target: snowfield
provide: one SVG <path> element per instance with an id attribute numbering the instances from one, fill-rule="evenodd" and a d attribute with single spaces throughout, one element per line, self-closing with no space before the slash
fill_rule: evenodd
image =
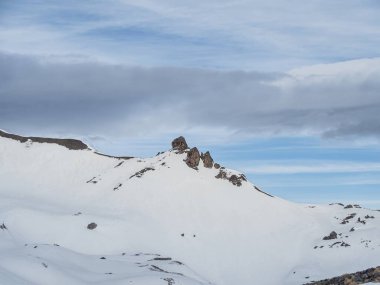
<path id="1" fill-rule="evenodd" d="M 151 158 L 122 159 L 99 155 L 92 150 L 70 150 L 61 145 L 28 141 L 24 143 L 0 136 L 0 284 L 83 284 L 188 285 L 203 284 L 226 285 L 276 285 L 301 284 L 362 270 L 380 265 L 380 212 L 361 208 L 357 205 L 307 205 L 292 203 L 260 192 L 249 182 L 243 181 L 241 186 L 234 185 L 226 179 L 216 179 L 220 169 L 203 167 L 202 160 L 197 169 L 189 168 L 184 161 L 186 154 L 171 149 Z M 334 231 L 337 236 L 333 239 L 323 239 Z M 240 173 L 225 169 L 228 176 Z"/>

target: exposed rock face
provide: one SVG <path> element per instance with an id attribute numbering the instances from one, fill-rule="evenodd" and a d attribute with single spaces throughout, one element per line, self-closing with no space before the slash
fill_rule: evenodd
<path id="1" fill-rule="evenodd" d="M 337 239 L 337 233 L 334 231 L 333 231 L 327 236 L 323 237 L 323 240 L 328 240 Z"/>
<path id="2" fill-rule="evenodd" d="M 43 143 L 56 144 L 63 146 L 71 150 L 83 150 L 88 149 L 88 146 L 80 140 L 70 139 L 47 138 L 39 137 L 25 137 L 8 133 L 4 132 L 0 130 L 0 137 L 3 137 L 11 139 L 16 140 L 22 143 L 31 142 Z"/>
<path id="3" fill-rule="evenodd" d="M 192 168 L 197 168 L 197 167 L 199 164 L 200 158 L 200 154 L 197 148 L 195 147 L 191 149 L 190 149 L 188 153 L 187 154 L 187 159 L 185 161 L 188 166 Z"/>
<path id="4" fill-rule="evenodd" d="M 214 177 L 218 179 L 223 179 L 227 180 L 232 183 L 232 184 L 236 186 L 240 186 L 242 185 L 242 181 L 247 181 L 246 177 L 242 174 L 238 175 L 233 174 L 230 176 L 228 176 L 226 171 L 222 168 L 218 171 L 220 172 Z"/>
<path id="5" fill-rule="evenodd" d="M 203 162 L 204 166 L 204 167 L 208 168 L 212 168 L 214 163 L 209 151 L 207 151 L 207 152 L 203 154 L 202 152 L 201 157 L 201 158 Z"/>
<path id="6" fill-rule="evenodd" d="M 227 177 L 227 173 L 225 171 L 221 170 L 219 172 L 215 177 L 215 178 L 220 179 L 228 179 Z"/>
<path id="7" fill-rule="evenodd" d="M 219 169 L 221 167 L 220 164 L 216 163 L 214 165 L 215 169 Z"/>
<path id="8" fill-rule="evenodd" d="M 130 176 L 129 180 L 130 179 L 134 177 L 141 178 L 144 174 L 145 173 L 148 171 L 154 171 L 155 169 L 151 167 L 147 167 L 137 172 L 131 176 Z"/>
<path id="9" fill-rule="evenodd" d="M 185 151 L 183 150 L 188 149 L 188 146 L 184 137 L 182 136 L 181 136 L 177 138 L 172 141 L 172 148 L 180 151 Z"/>
<path id="10" fill-rule="evenodd" d="M 352 284 L 352 285 L 372 282 L 376 283 L 380 282 L 380 267 L 375 267 L 377 268 L 372 268 L 354 273 L 350 274 L 346 274 L 341 276 L 314 282 L 309 283 L 307 284 L 320 285 L 334 285 L 332 284 L 341 285 L 345 285 Z"/>

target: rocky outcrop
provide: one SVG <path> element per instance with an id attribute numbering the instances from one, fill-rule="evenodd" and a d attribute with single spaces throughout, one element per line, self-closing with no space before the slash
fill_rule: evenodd
<path id="1" fill-rule="evenodd" d="M 188 146 L 186 141 L 184 137 L 182 136 L 181 136 L 177 138 L 172 141 L 172 148 L 176 150 L 183 151 L 189 148 L 188 147 Z"/>
<path id="2" fill-rule="evenodd" d="M 310 283 L 304 284 L 307 285 L 311 284 L 316 285 L 351 285 L 371 283 L 379 283 L 380 281 L 380 265 L 379 267 L 373 268 L 369 268 L 369 269 L 350 274 L 346 274 L 341 276 L 323 280 L 319 281 L 315 281 Z"/>
<path id="3" fill-rule="evenodd" d="M 208 150 L 206 153 L 202 153 L 201 156 L 202 162 L 203 160 L 204 167 L 208 168 L 212 168 L 214 163 L 210 153 Z"/>
<path id="4" fill-rule="evenodd" d="M 192 168 L 197 168 L 197 167 L 199 164 L 200 158 L 200 154 L 197 148 L 195 147 L 194 147 L 188 151 L 186 160 L 185 161 L 188 166 Z"/>
<path id="5" fill-rule="evenodd" d="M 70 150 L 83 150 L 88 149 L 88 146 L 80 140 L 70 139 L 47 138 L 39 137 L 25 137 L 8 133 L 4 132 L 0 130 L 0 137 L 8 138 L 14 140 L 18 141 L 22 143 L 31 142 L 57 144 L 65 147 L 69 149 Z"/>
<path id="6" fill-rule="evenodd" d="M 327 236 L 323 237 L 323 240 L 328 240 L 337 239 L 337 233 L 334 231 L 333 231 Z"/>
<path id="7" fill-rule="evenodd" d="M 129 180 L 130 179 L 134 177 L 141 178 L 144 174 L 145 173 L 149 171 L 154 171 L 155 169 L 151 167 L 147 167 L 137 172 L 131 176 L 130 176 Z"/>
<path id="8" fill-rule="evenodd" d="M 215 165 L 212 157 L 209 151 L 200 154 L 199 150 L 195 147 L 194 147 L 189 150 L 189 147 L 184 137 L 180 135 L 180 137 L 174 139 L 171 144 L 173 149 L 173 150 L 177 150 L 176 154 L 180 154 L 187 153 L 187 158 L 184 160 L 189 167 L 196 169 L 199 165 L 200 160 L 202 160 L 204 168 L 210 168 L 210 169 L 214 167 L 219 170 L 220 166 L 220 165 L 216 163 L 215 162 Z M 234 178 L 233 181 L 235 181 Z"/>
<path id="9" fill-rule="evenodd" d="M 218 174 L 214 177 L 218 179 L 223 179 L 227 180 L 233 184 L 233 185 L 237 186 L 241 186 L 243 181 L 247 181 L 246 177 L 242 174 L 239 175 L 233 174 L 229 176 L 228 175 L 226 171 L 225 171 L 224 168 L 220 169 Z"/>

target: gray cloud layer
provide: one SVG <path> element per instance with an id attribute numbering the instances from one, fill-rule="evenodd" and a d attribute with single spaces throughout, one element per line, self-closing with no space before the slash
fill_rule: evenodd
<path id="1" fill-rule="evenodd" d="M 324 77 L 309 75 L 302 79 L 286 74 L 246 72 L 223 72 L 207 70 L 172 68 L 160 68 L 148 69 L 110 65 L 95 62 L 79 63 L 55 63 L 24 56 L 0 54 L 0 128 L 25 131 L 64 133 L 83 135 L 132 136 L 193 131 L 221 136 L 241 134 L 246 135 L 314 135 L 330 137 L 352 136 L 357 137 L 379 137 L 380 131 L 379 115 L 380 109 L 380 68 L 374 69 L 366 74 L 357 75 L 354 63 L 351 70 Z"/>

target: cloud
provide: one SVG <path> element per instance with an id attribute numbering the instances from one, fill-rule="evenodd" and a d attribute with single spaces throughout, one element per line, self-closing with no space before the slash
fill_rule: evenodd
<path id="1" fill-rule="evenodd" d="M 285 70 L 303 65 L 367 57 L 375 57 L 380 55 L 377 47 L 380 45 L 380 24 L 378 20 L 379 6 L 375 1 L 361 1 L 349 0 L 342 2 L 327 2 L 320 0 L 312 0 L 308 1 L 296 0 L 284 2 L 274 1 L 256 1 L 237 0 L 203 1 L 197 0 L 189 2 L 164 0 L 159 2 L 150 0 L 138 1 L 123 0 L 95 1 L 88 2 L 68 0 L 63 3 L 57 0 L 47 2 L 40 0 L 22 1 L 3 1 L 0 7 L 0 36 L 2 40 L 1 51 L 26 54 L 61 56 L 64 54 L 80 54 L 91 58 L 132 65 L 153 66 L 199 67 L 208 68 L 256 70 Z"/>
<path id="2" fill-rule="evenodd" d="M 327 137 L 378 138 L 380 133 L 378 114 L 380 110 L 380 98 L 377 93 L 380 88 L 380 65 L 378 60 L 370 60 L 366 63 L 372 66 L 372 71 L 361 77 L 354 77 L 356 64 L 346 63 L 345 74 L 338 73 L 332 76 L 316 80 L 310 71 L 302 80 L 291 74 L 209 70 L 178 68 L 141 68 L 87 61 L 79 63 L 70 63 L 55 62 L 41 58 L 4 54 L 0 54 L 0 117 L 3 128 L 20 130 L 35 129 L 58 133 L 90 135 L 127 135 L 132 137 L 173 133 L 200 133 L 204 135 L 211 134 L 215 137 L 221 136 L 233 139 L 252 136 L 300 136 L 307 135 Z M 324 69 L 329 70 L 335 65 L 325 65 Z M 278 84 L 289 79 L 291 84 Z"/>

